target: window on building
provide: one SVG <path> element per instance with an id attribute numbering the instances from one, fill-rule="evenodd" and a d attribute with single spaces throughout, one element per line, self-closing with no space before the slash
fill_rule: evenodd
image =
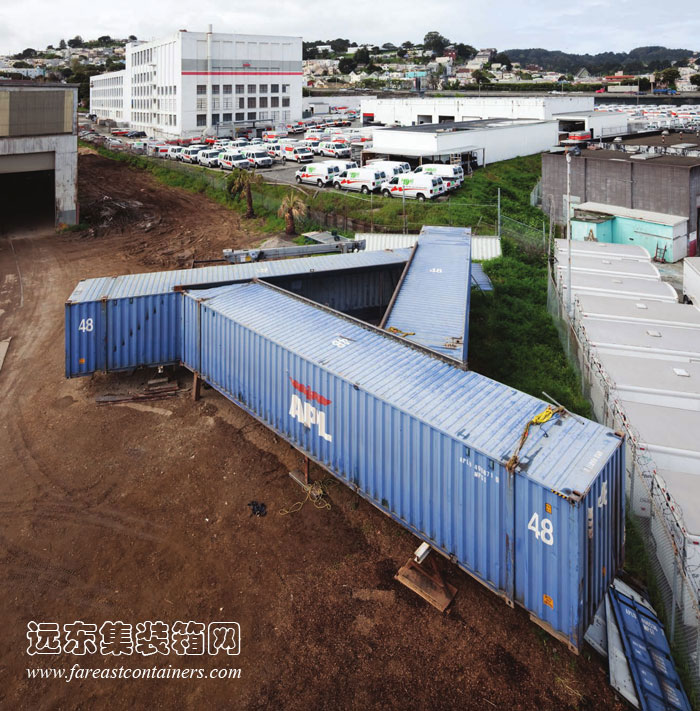
<path id="1" fill-rule="evenodd" d="M 206 95 L 206 85 L 197 85 L 196 90 L 197 95 Z"/>
<path id="2" fill-rule="evenodd" d="M 196 121 L 197 128 L 198 127 L 205 127 L 206 125 L 206 114 L 197 114 Z"/>
<path id="3" fill-rule="evenodd" d="M 256 119 L 256 112 L 248 112 L 247 116 L 249 121 L 255 121 Z"/>
<path id="4" fill-rule="evenodd" d="M 252 84 L 249 84 L 248 87 L 248 92 L 249 94 L 253 94 L 256 93 L 256 85 Z"/>
<path id="5" fill-rule="evenodd" d="M 259 108 L 267 108 L 268 106 L 268 98 L 266 97 L 260 97 L 259 100 Z"/>
<path id="6" fill-rule="evenodd" d="M 279 93 L 279 84 L 271 84 L 270 87 L 270 92 L 274 94 L 275 93 Z"/>
<path id="7" fill-rule="evenodd" d="M 279 111 L 272 111 L 271 114 L 271 119 L 273 122 L 279 120 Z"/>
<path id="8" fill-rule="evenodd" d="M 259 93 L 264 94 L 268 93 L 268 85 L 266 84 L 262 84 L 260 85 L 259 86 Z"/>
<path id="9" fill-rule="evenodd" d="M 259 114 L 258 116 L 260 120 L 267 120 L 268 118 L 268 112 L 259 112 Z"/>
<path id="10" fill-rule="evenodd" d="M 228 94 L 228 95 L 232 94 L 232 85 L 223 84 L 223 93 L 224 95 Z"/>
<path id="11" fill-rule="evenodd" d="M 199 111 L 205 111 L 207 107 L 207 103 L 206 98 L 198 98 L 196 104 L 196 110 Z"/>
<path id="12" fill-rule="evenodd" d="M 212 125 L 214 126 L 218 124 L 219 123 L 220 115 L 218 114 L 212 114 L 211 119 Z"/>
<path id="13" fill-rule="evenodd" d="M 240 112 L 235 114 L 235 120 L 238 121 L 243 121 L 245 117 L 245 116 L 244 112 Z"/>
<path id="14" fill-rule="evenodd" d="M 223 121 L 224 123 L 231 122 L 232 120 L 232 114 L 230 113 L 224 113 L 223 116 Z"/>
<path id="15" fill-rule="evenodd" d="M 215 95 L 219 95 L 220 91 L 220 85 L 216 84 L 218 85 L 212 85 L 212 94 Z"/>
<path id="16" fill-rule="evenodd" d="M 288 97 L 283 97 L 282 100 L 282 106 L 285 107 L 289 107 L 290 105 L 290 98 Z"/>
<path id="17" fill-rule="evenodd" d="M 238 108 L 241 109 L 245 108 L 245 99 L 243 98 L 239 98 L 238 101 Z"/>
<path id="18" fill-rule="evenodd" d="M 249 97 L 247 100 L 247 106 L 249 109 L 252 108 L 256 108 L 256 98 L 254 97 Z"/>
<path id="19" fill-rule="evenodd" d="M 244 85 L 242 84 L 237 84 L 235 93 L 238 94 L 244 94 Z"/>
<path id="20" fill-rule="evenodd" d="M 272 108 L 279 107 L 280 103 L 278 102 L 280 101 L 279 97 L 274 96 L 270 98 L 270 105 Z"/>
<path id="21" fill-rule="evenodd" d="M 289 87 L 291 85 L 287 84 L 283 84 L 282 87 L 282 93 L 288 93 Z"/>
<path id="22" fill-rule="evenodd" d="M 290 120 L 290 111 L 284 111 L 283 114 L 282 119 L 285 121 Z"/>

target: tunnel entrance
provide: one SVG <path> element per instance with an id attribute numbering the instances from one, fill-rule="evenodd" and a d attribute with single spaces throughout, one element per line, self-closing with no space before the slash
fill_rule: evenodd
<path id="1" fill-rule="evenodd" d="M 0 234 L 12 231 L 37 229 L 55 225 L 56 212 L 55 203 L 55 153 L 51 151 L 45 152 L 29 152 L 0 155 Z"/>

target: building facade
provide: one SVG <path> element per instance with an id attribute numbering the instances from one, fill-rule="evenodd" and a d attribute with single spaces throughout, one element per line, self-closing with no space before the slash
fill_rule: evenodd
<path id="1" fill-rule="evenodd" d="M 0 191 L 8 201 L 0 212 L 0 232 L 6 218 L 17 208 L 13 191 L 21 182 L 25 194 L 16 196 L 30 200 L 31 210 L 38 210 L 40 205 L 47 204 L 57 226 L 76 224 L 78 215 L 77 192 L 77 119 L 78 89 L 76 85 L 25 82 L 19 81 L 0 82 Z"/>
<path id="2" fill-rule="evenodd" d="M 579 156 L 572 156 L 570 164 L 570 199 L 573 211 L 578 204 L 590 202 L 687 218 L 687 241 L 689 254 L 695 254 L 700 207 L 700 158 L 676 155 L 648 154 L 633 154 L 618 150 L 583 150 Z M 557 225 L 566 222 L 567 187 L 567 163 L 565 154 L 548 152 L 542 154 L 542 208 Z"/>
<path id="3" fill-rule="evenodd" d="M 90 111 L 101 118 L 110 118 L 158 138 L 192 137 L 200 135 L 230 132 L 232 128 L 283 124 L 300 119 L 302 114 L 302 37 L 216 33 L 209 32 L 191 32 L 181 30 L 167 37 L 149 42 L 131 43 L 126 46 L 125 70 L 91 77 Z"/>

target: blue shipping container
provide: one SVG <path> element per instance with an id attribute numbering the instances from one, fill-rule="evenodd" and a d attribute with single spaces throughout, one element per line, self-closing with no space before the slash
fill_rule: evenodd
<path id="1" fill-rule="evenodd" d="M 467 228 L 445 227 L 423 227 L 392 306 L 386 317 L 385 327 L 413 342 L 418 343 L 466 365 L 468 345 L 468 333 L 471 281 L 471 230 Z"/>
<path id="2" fill-rule="evenodd" d="M 622 562 L 624 525 L 624 449 L 621 438 L 603 426 L 568 415 L 556 416 L 542 426 L 533 426 L 512 474 L 505 468 L 529 420 L 546 408 L 546 403 L 479 375 L 454 367 L 435 354 L 361 322 L 336 313 L 264 283 L 251 283 L 185 294 L 182 312 L 183 363 L 217 389 L 418 536 L 511 603 L 525 607 L 537 622 L 577 651 L 596 609 Z"/>
<path id="3" fill-rule="evenodd" d="M 136 367 L 173 364 L 180 361 L 180 311 L 182 300 L 176 291 L 177 287 L 229 283 L 259 278 L 270 279 L 317 276 L 322 273 L 336 276 L 333 280 L 309 286 L 309 294 L 329 301 L 334 307 L 344 309 L 377 307 L 389 300 L 383 294 L 393 286 L 391 276 L 394 271 L 398 273 L 410 254 L 409 249 L 391 251 L 329 255 L 269 262 L 240 264 L 82 280 L 65 303 L 66 378 L 89 375 L 95 372 L 128 370 Z M 388 272 L 384 281 L 374 278 L 376 270 Z M 349 277 L 358 271 L 361 276 Z"/>

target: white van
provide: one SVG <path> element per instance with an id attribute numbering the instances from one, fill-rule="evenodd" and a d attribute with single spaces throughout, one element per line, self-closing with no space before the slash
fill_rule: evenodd
<path id="1" fill-rule="evenodd" d="M 216 148 L 208 148 L 200 151 L 197 155 L 197 161 L 200 165 L 208 167 L 218 167 L 219 163 L 218 161 L 219 155 L 222 151 L 222 149 Z"/>
<path id="2" fill-rule="evenodd" d="M 370 166 L 380 170 L 383 170 L 389 177 L 411 172 L 410 165 L 406 162 L 392 161 L 376 159 L 367 162 L 367 166 Z"/>
<path id="3" fill-rule="evenodd" d="M 185 163 L 197 163 L 197 156 L 200 151 L 206 150 L 208 146 L 199 144 L 195 144 L 183 148 L 177 155 L 180 160 Z"/>
<path id="4" fill-rule="evenodd" d="M 426 174 L 418 174 L 411 173 L 393 176 L 389 181 L 382 184 L 380 190 L 385 197 L 396 197 L 416 199 L 421 202 L 427 199 L 433 199 L 439 196 L 444 191 L 443 180 L 439 177 Z"/>
<path id="5" fill-rule="evenodd" d="M 304 145 L 308 148 L 313 152 L 315 152 L 322 140 L 318 137 L 308 137 L 300 141 L 300 145 Z"/>
<path id="6" fill-rule="evenodd" d="M 240 138 L 240 137 L 236 139 L 229 142 L 229 148 L 234 147 L 241 147 L 248 146 L 250 142 L 247 138 Z"/>
<path id="7" fill-rule="evenodd" d="M 184 148 L 181 146 L 177 146 L 171 145 L 168 150 L 167 157 L 172 160 L 178 160 L 179 155 Z"/>
<path id="8" fill-rule="evenodd" d="M 358 168 L 358 164 L 354 161 L 348 160 L 330 160 L 325 162 L 327 164 L 334 165 L 338 167 L 340 172 Z"/>
<path id="9" fill-rule="evenodd" d="M 223 170 L 244 169 L 249 169 L 253 167 L 250 162 L 237 148 L 232 148 L 219 155 L 219 165 Z"/>
<path id="10" fill-rule="evenodd" d="M 380 188 L 382 184 L 387 178 L 386 174 L 382 171 L 368 166 L 369 167 L 355 168 L 340 172 L 333 182 L 334 188 L 341 190 L 359 191 L 365 194 L 376 191 Z"/>
<path id="11" fill-rule="evenodd" d="M 326 156 L 334 158 L 350 158 L 351 154 L 350 148 L 348 144 L 335 141 L 322 141 L 318 147 L 320 154 Z"/>
<path id="12" fill-rule="evenodd" d="M 339 172 L 337 166 L 330 165 L 326 163 L 311 163 L 295 171 L 295 178 L 298 184 L 304 182 L 315 184 L 319 187 L 323 187 L 331 183 L 336 179 Z"/>
<path id="13" fill-rule="evenodd" d="M 415 174 L 424 173 L 441 177 L 445 186 L 447 191 L 454 190 L 461 186 L 464 180 L 464 171 L 461 165 L 443 164 L 425 164 L 417 167 L 414 171 Z"/>
<path id="14" fill-rule="evenodd" d="M 252 166 L 257 168 L 270 167 L 273 165 L 273 158 L 269 156 L 265 146 L 259 145 L 253 145 L 241 148 L 241 153 L 248 159 Z"/>
<path id="15" fill-rule="evenodd" d="M 313 153 L 308 147 L 296 144 L 289 144 L 283 143 L 281 146 L 281 151 L 280 153 L 282 161 L 292 160 L 301 163 L 307 163 L 313 161 Z"/>

